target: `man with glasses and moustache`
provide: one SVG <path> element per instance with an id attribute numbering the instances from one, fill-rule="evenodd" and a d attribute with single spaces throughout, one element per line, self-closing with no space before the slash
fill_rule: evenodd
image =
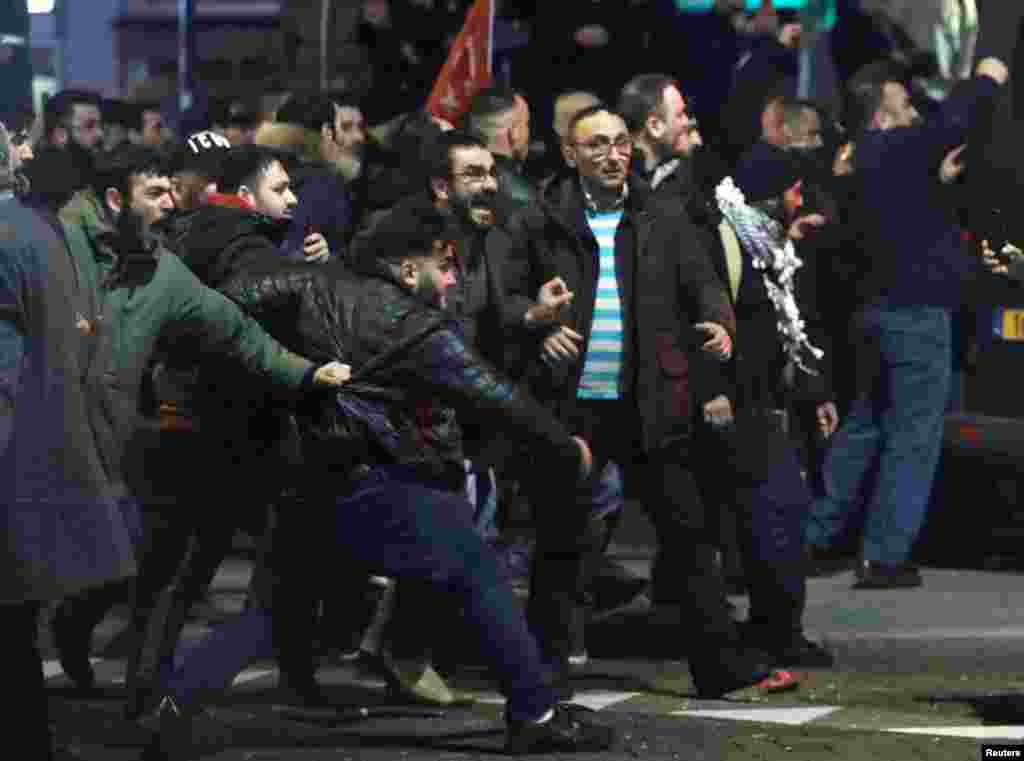
<path id="1" fill-rule="evenodd" d="M 548 368 L 548 393 L 571 430 L 593 441 L 596 473 L 613 461 L 633 481 L 658 534 L 658 570 L 675 579 L 684 648 L 699 697 L 716 698 L 747 686 L 777 687 L 783 675 L 764 668 L 742 647 L 722 600 L 725 592 L 714 568 L 714 543 L 689 463 L 693 405 L 704 405 L 719 363 L 730 356 L 735 320 L 727 297 L 692 226 L 676 208 L 659 205 L 643 182 L 629 174 L 634 141 L 623 118 L 602 105 L 580 111 L 572 120 L 566 142 L 566 160 L 577 172 L 555 189 L 554 223 L 550 242 L 551 266 L 575 297 L 543 342 L 542 359 Z M 544 544 L 571 541 L 579 527 L 570 504 L 582 504 L 590 494 L 549 492 L 558 509 L 538 509 L 538 553 L 533 574 L 535 588 L 530 611 L 531 623 L 556 672 L 566 662 L 569 648 L 562 625 L 566 609 L 582 601 L 585 581 L 579 555 L 545 551 Z"/>

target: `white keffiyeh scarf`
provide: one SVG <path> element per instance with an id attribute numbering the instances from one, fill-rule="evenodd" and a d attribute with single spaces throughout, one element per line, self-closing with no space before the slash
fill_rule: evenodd
<path id="1" fill-rule="evenodd" d="M 748 205 L 742 193 L 730 177 L 726 177 L 716 189 L 717 206 L 735 232 L 742 246 L 751 257 L 754 268 L 761 272 L 770 298 L 775 308 L 778 329 L 787 357 L 794 366 L 811 375 L 819 375 L 818 371 L 807 365 L 804 360 L 807 354 L 818 360 L 824 356 L 824 352 L 810 343 L 795 297 L 795 272 L 804 265 L 797 255 L 792 241 L 788 239 L 783 226 L 760 210 Z"/>

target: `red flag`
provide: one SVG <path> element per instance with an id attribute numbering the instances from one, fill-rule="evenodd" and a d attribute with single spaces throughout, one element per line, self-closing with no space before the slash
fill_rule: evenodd
<path id="1" fill-rule="evenodd" d="M 468 12 L 462 29 L 452 46 L 448 57 L 438 77 L 427 103 L 427 111 L 454 124 L 468 108 L 473 96 L 491 83 L 494 16 L 494 0 L 477 0 Z"/>

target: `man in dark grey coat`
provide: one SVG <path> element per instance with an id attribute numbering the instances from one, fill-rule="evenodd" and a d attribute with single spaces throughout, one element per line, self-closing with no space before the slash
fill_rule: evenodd
<path id="1" fill-rule="evenodd" d="M 9 657 L 8 685 L 21 703 L 20 720 L 8 723 L 8 739 L 26 758 L 53 759 L 41 658 L 36 646 L 38 612 L 43 603 L 135 573 L 130 536 L 102 466 L 88 417 L 84 379 L 90 357 L 90 334 L 74 264 L 52 221 L 12 196 L 13 168 L 7 131 L 0 128 L 0 516 L 6 549 L 0 557 L 0 641 Z"/>

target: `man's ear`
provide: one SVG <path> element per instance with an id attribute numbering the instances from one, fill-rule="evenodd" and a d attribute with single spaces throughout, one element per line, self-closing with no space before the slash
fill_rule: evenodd
<path id="1" fill-rule="evenodd" d="M 256 206 L 256 199 L 254 194 L 250 188 L 245 185 L 241 185 L 238 189 L 237 195 L 246 203 L 251 206 Z"/>
<path id="2" fill-rule="evenodd" d="M 646 118 L 644 125 L 646 131 L 651 137 L 656 139 L 661 137 L 664 133 L 667 125 L 657 114 L 651 114 Z"/>
<path id="3" fill-rule="evenodd" d="M 447 179 L 438 177 L 434 177 L 430 179 L 430 185 L 434 195 L 437 200 L 446 202 L 449 200 L 450 190 L 450 186 Z"/>
<path id="4" fill-rule="evenodd" d="M 68 142 L 69 138 L 69 134 L 66 128 L 62 127 L 55 127 L 51 133 L 51 143 L 55 146 L 63 148 Z"/>
<path id="5" fill-rule="evenodd" d="M 399 279 L 401 283 L 411 290 L 416 288 L 419 278 L 419 269 L 416 263 L 410 259 L 404 259 L 399 264 L 398 269 Z"/>
<path id="6" fill-rule="evenodd" d="M 116 216 L 122 212 L 124 204 L 124 199 L 120 191 L 116 188 L 107 188 L 104 194 L 104 199 L 107 206 Z"/>
<path id="7" fill-rule="evenodd" d="M 575 153 L 571 145 L 566 141 L 562 141 L 560 145 L 563 158 L 568 166 L 573 169 L 577 168 Z"/>

